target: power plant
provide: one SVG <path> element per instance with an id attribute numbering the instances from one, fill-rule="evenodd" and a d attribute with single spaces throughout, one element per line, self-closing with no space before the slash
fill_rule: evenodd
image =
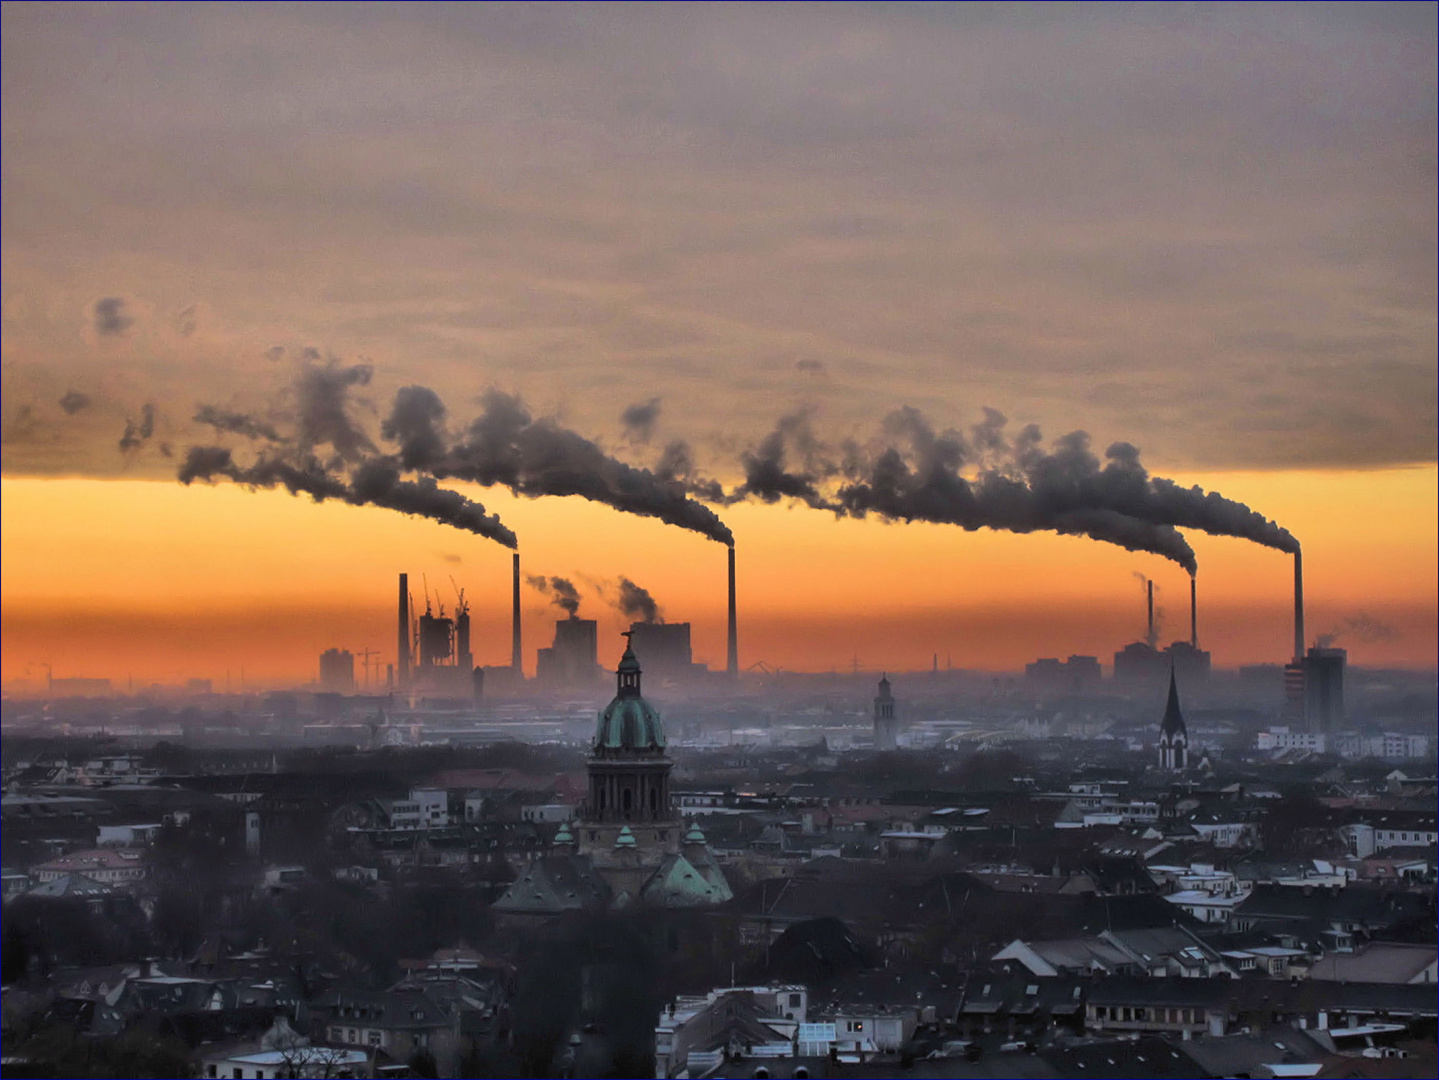
<path id="1" fill-rule="evenodd" d="M 408 589 L 408 574 L 400 573 L 397 611 L 397 660 L 395 688 L 401 690 L 418 689 L 457 695 L 477 694 L 483 678 L 483 672 L 474 666 L 469 608 L 462 589 L 456 587 L 456 603 L 453 617 L 447 616 L 443 605 L 433 606 L 426 584 L 424 613 L 413 618 L 416 608 Z"/>
<path id="2" fill-rule="evenodd" d="M 1143 642 L 1133 642 L 1114 654 L 1114 677 L 1117 682 L 1135 685 L 1161 684 L 1172 669 L 1185 682 L 1206 678 L 1211 672 L 1211 654 L 1199 648 L 1197 629 L 1197 580 L 1192 574 L 1190 580 L 1190 637 L 1188 641 L 1175 641 L 1163 649 L 1159 649 L 1154 602 L 1154 582 L 1146 579 L 1146 636 Z"/>

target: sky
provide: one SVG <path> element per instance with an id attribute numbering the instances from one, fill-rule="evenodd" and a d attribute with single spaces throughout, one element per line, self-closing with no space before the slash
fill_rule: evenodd
<path id="1" fill-rule="evenodd" d="M 1436 652 L 1436 19 L 1433 5 L 53 5 L 4 4 L 0 74 L 0 467 L 3 471 L 3 679 L 37 672 L 139 679 L 312 678 L 319 648 L 389 649 L 394 573 L 424 579 L 450 603 L 452 576 L 472 600 L 486 663 L 507 659 L 508 550 L 487 538 L 389 510 L 174 479 L 189 447 L 224 445 L 249 462 L 266 444 L 195 421 L 202 406 L 290 433 L 305 425 L 304 373 L 365 369 L 344 400 L 345 422 L 380 454 L 396 390 L 422 384 L 443 398 L 454 435 L 499 391 L 620 461 L 652 468 L 675 439 L 730 492 L 776 422 L 799 411 L 833 461 L 882 437 L 894 409 L 921 408 L 935 428 L 969 432 L 990 407 L 1052 439 L 1074 430 L 1138 447 L 1148 472 L 1223 493 L 1287 528 L 1304 544 L 1310 636 L 1332 633 L 1358 663 L 1434 667 Z M 1037 656 L 1110 653 L 1143 631 L 1139 574 L 1156 578 L 1172 636 L 1185 636 L 1188 577 L 1168 560 L 1077 537 L 858 520 L 781 501 L 711 506 L 735 535 L 740 571 L 742 661 L 803 670 L 946 665 L 1010 670 Z M 533 499 L 453 479 L 445 481 L 516 531 L 527 571 L 571 577 L 617 655 L 616 581 L 623 575 L 652 590 L 670 620 L 693 622 L 698 657 L 723 661 L 724 550 L 696 533 L 571 497 Z M 1201 642 L 1224 665 L 1288 659 L 1289 558 L 1278 550 L 1184 530 L 1200 564 Z M 546 597 L 526 590 L 527 645 L 548 644 Z M 624 424 L 625 410 L 654 402 L 645 425 Z"/>

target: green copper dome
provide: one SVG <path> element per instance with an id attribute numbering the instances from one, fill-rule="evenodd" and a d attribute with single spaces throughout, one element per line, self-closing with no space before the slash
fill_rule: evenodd
<path id="1" fill-rule="evenodd" d="M 659 713 L 640 693 L 640 666 L 631 648 L 628 644 L 617 670 L 617 695 L 599 716 L 595 742 L 595 750 L 644 751 L 663 751 L 666 744 Z"/>

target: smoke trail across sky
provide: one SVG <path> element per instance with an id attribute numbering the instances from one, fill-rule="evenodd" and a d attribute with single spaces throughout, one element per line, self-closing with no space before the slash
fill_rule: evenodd
<path id="1" fill-rule="evenodd" d="M 934 522 L 1023 533 L 1044 531 L 1083 536 L 1171 559 L 1193 575 L 1198 561 L 1179 527 L 1246 539 L 1287 552 L 1298 551 L 1298 542 L 1288 531 L 1243 504 L 1197 487 L 1185 488 L 1162 477 L 1150 477 L 1132 443 L 1116 442 L 1107 447 L 1104 463 L 1091 451 L 1089 434 L 1079 430 L 1060 437 L 1046 451 L 1039 427 L 1030 424 L 1010 438 L 1005 415 L 989 407 L 967 437 L 954 429 L 937 430 L 919 409 L 907 406 L 888 414 L 875 438 L 829 446 L 814 435 L 808 410 L 782 417 L 775 430 L 740 457 L 745 479 L 722 501 L 733 502 L 751 498 L 769 503 L 788 498 L 844 516 L 864 517 L 872 513 L 888 520 Z"/>

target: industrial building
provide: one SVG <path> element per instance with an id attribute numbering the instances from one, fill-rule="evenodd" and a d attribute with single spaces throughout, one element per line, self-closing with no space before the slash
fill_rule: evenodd
<path id="1" fill-rule="evenodd" d="M 411 619 L 416 607 L 408 589 L 408 574 L 399 574 L 399 590 L 397 620 L 397 681 L 399 689 L 415 689 L 478 697 L 483 683 L 483 672 L 474 667 L 469 609 L 462 589 L 458 589 L 453 616 L 447 616 L 443 604 L 432 605 L 427 586 L 424 613 Z"/>
<path id="2" fill-rule="evenodd" d="M 1302 722 L 1308 732 L 1325 733 L 1336 731 L 1345 724 L 1344 686 L 1347 663 L 1347 651 L 1339 648 L 1312 647 L 1302 658 L 1284 666 L 1285 694 L 1285 716 L 1294 723 Z"/>
<path id="3" fill-rule="evenodd" d="M 537 650 L 536 679 L 541 685 L 547 687 L 588 687 L 596 682 L 600 674 L 597 655 L 597 621 L 572 617 L 556 621 L 553 646 Z"/>
<path id="4" fill-rule="evenodd" d="M 353 692 L 355 688 L 354 656 L 350 651 L 331 648 L 321 654 L 319 660 L 319 679 L 321 688 L 326 692 L 343 693 Z"/>
<path id="5" fill-rule="evenodd" d="M 1036 689 L 1057 692 L 1081 692 L 1097 689 L 1102 679 L 1102 669 L 1096 656 L 1072 655 L 1062 662 L 1056 658 L 1042 658 L 1026 665 L 1026 682 Z"/>
<path id="6" fill-rule="evenodd" d="M 708 670 L 702 665 L 694 665 L 692 656 L 690 623 L 650 623 L 636 622 L 629 627 L 630 639 L 635 654 L 646 671 L 659 680 L 683 679 Z"/>

